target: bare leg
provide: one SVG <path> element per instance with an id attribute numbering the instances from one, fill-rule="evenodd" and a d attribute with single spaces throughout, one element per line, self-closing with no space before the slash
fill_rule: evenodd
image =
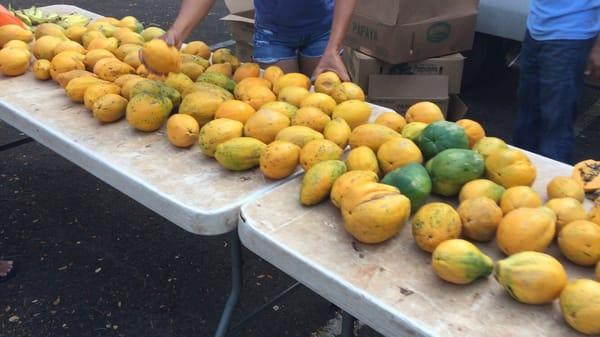
<path id="1" fill-rule="evenodd" d="M 284 72 L 285 73 L 298 72 L 299 68 L 298 64 L 298 60 L 295 58 L 293 59 L 288 59 L 279 61 L 275 63 L 267 64 L 260 64 L 261 68 L 265 69 L 269 66 L 275 65 L 281 68 Z"/>
<path id="2" fill-rule="evenodd" d="M 301 72 L 310 78 L 312 78 L 314 72 L 320 60 L 320 57 L 308 57 L 300 56 L 300 72 Z"/>
<path id="3" fill-rule="evenodd" d="M 13 261 L 4 260 L 0 260 L 0 277 L 4 277 L 8 275 L 12 269 L 13 267 Z"/>

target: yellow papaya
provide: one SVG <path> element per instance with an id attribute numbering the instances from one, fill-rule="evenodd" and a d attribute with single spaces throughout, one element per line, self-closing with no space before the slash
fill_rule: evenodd
<path id="1" fill-rule="evenodd" d="M 219 164 L 228 169 L 234 171 L 241 171 L 253 168 L 259 165 L 262 152 L 266 149 L 267 145 L 257 139 L 249 137 L 238 137 L 226 141 L 218 145 L 215 152 L 215 157 Z"/>
<path id="2" fill-rule="evenodd" d="M 341 160 L 326 160 L 318 163 L 312 166 L 305 174 L 303 178 L 300 194 L 300 200 L 302 204 L 308 206 L 316 204 L 327 198 L 336 179 L 346 172 L 346 165 Z"/>
<path id="3" fill-rule="evenodd" d="M 377 152 L 382 144 L 394 138 L 401 138 L 400 134 L 386 126 L 378 124 L 363 124 L 353 129 L 349 139 L 349 143 L 352 148 L 363 146 L 366 146 Z"/>
<path id="4" fill-rule="evenodd" d="M 576 279 L 565 286 L 560 295 L 559 304 L 565 321 L 574 329 L 582 333 L 590 335 L 595 335 L 600 334 L 600 320 L 597 318 L 600 317 L 600 282 L 596 282 L 592 280 L 584 279 Z"/>
<path id="5" fill-rule="evenodd" d="M 308 170 L 312 166 L 317 163 L 321 161 L 330 160 L 340 160 L 344 151 L 334 143 L 328 140 L 324 139 L 319 139 L 310 141 L 303 146 L 300 153 L 300 163 L 304 170 Z"/>
<path id="6" fill-rule="evenodd" d="M 338 178 L 334 183 L 330 194 L 330 198 L 333 204 L 338 208 L 340 208 L 343 201 L 344 197 L 349 191 L 351 189 L 363 183 L 370 182 L 378 182 L 378 177 L 374 172 L 370 171 L 348 171 Z"/>
<path id="7" fill-rule="evenodd" d="M 305 126 L 293 125 L 283 129 L 277 133 L 276 140 L 280 140 L 290 142 L 302 148 L 307 143 L 314 140 L 324 139 L 323 135 L 315 130 Z"/>
<path id="8" fill-rule="evenodd" d="M 342 117 L 337 117 L 327 122 L 323 131 L 324 138 L 333 142 L 341 148 L 345 149 L 348 144 L 349 138 L 352 131 L 350 127 L 346 121 Z"/>
<path id="9" fill-rule="evenodd" d="M 470 283 L 481 277 L 486 277 L 491 274 L 494 265 L 492 259 L 483 253 L 474 245 L 467 241 L 459 239 L 452 239 L 441 242 L 435 249 L 432 255 L 432 266 L 437 275 L 444 280 L 448 282 L 461 285 Z"/>
<path id="10" fill-rule="evenodd" d="M 218 145 L 230 139 L 242 137 L 243 133 L 243 124 L 238 121 L 225 118 L 213 120 L 205 124 L 201 129 L 199 135 L 198 140 L 202 153 L 210 157 L 214 156 Z"/>
<path id="11" fill-rule="evenodd" d="M 376 156 L 372 149 L 366 146 L 360 146 L 355 148 L 354 148 L 349 152 L 347 157 L 345 161 L 348 171 L 360 170 L 365 171 L 371 171 L 378 175 L 380 174 L 377 157 Z"/>
<path id="12" fill-rule="evenodd" d="M 300 148 L 296 144 L 282 140 L 277 140 L 267 145 L 267 147 L 260 157 L 260 168 L 264 176 L 271 179 L 281 179 L 293 174 L 297 167 L 299 162 Z"/>

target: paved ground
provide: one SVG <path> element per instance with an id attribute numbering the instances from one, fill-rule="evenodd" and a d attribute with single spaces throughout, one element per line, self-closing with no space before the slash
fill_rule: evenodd
<path id="1" fill-rule="evenodd" d="M 40 145 L 32 143 L 0 154 L 0 256 L 17 259 L 20 268 L 18 277 L 0 287 L 0 337 L 51 336 L 134 336 L 163 337 L 211 336 L 229 289 L 229 256 L 225 237 L 207 239 L 187 233 Z M 337 325 L 335 308 L 306 288 L 300 288 L 291 296 L 270 307 L 265 314 L 235 335 L 250 337 L 279 336 L 330 336 Z M 515 106 L 516 72 L 508 72 L 464 91 L 462 97 L 470 108 L 470 117 L 480 121 L 491 135 L 510 139 Z M 244 274 L 246 281 L 237 318 L 293 283 L 291 279 L 245 249 Z M 136 15 L 144 22 L 167 26 L 176 14 L 178 2 L 164 1 L 73 1 L 78 5 L 103 14 L 115 16 Z M 588 90 L 586 97 L 587 110 L 578 125 L 577 158 L 599 157 L 600 104 L 597 90 Z M 229 39 L 227 26 L 217 20 L 226 13 L 221 0 L 206 21 L 193 36 L 212 44 Z M 23 136 L 6 124 L 0 123 L 0 145 Z M 364 326 L 359 332 L 362 337 L 379 336 Z M 29 6 L 33 1 L 18 1 L 19 6 Z M 52 3 L 48 1 L 34 1 L 38 5 Z"/>

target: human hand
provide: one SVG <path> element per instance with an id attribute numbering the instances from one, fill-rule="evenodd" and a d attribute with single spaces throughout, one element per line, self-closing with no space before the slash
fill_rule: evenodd
<path id="1" fill-rule="evenodd" d="M 350 81 L 349 75 L 340 55 L 338 51 L 330 52 L 326 50 L 322 56 L 313 74 L 314 79 L 315 78 L 322 73 L 328 71 L 333 71 L 339 76 L 342 81 Z"/>
<path id="2" fill-rule="evenodd" d="M 588 60 L 587 67 L 585 73 L 585 74 L 593 77 L 597 79 L 600 79 L 600 44 L 596 43 L 596 44 L 592 49 L 589 55 Z"/>

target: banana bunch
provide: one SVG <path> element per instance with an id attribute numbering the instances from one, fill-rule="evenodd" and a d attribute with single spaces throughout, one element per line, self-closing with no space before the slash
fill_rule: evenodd
<path id="1" fill-rule="evenodd" d="M 9 5 L 9 10 L 11 10 L 15 16 L 28 26 L 33 26 L 38 25 L 44 23 L 54 23 L 60 20 L 61 17 L 56 13 L 51 13 L 47 14 L 38 8 L 34 6 L 30 8 L 21 10 L 12 10 Z"/>
<path id="2" fill-rule="evenodd" d="M 66 15 L 60 16 L 60 18 L 56 23 L 66 29 L 72 26 L 85 26 L 89 23 L 90 19 L 90 18 L 78 13 L 72 13 Z"/>

